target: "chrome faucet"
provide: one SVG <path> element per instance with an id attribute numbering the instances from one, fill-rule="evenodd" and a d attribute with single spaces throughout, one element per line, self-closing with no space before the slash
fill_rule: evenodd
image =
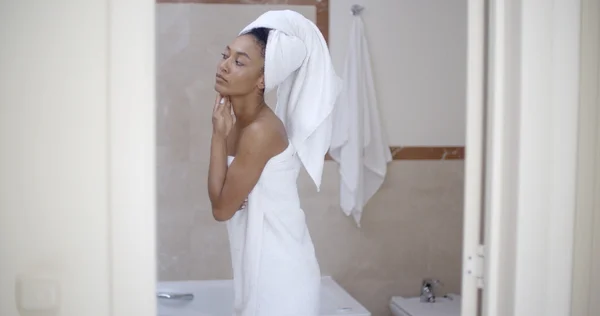
<path id="1" fill-rule="evenodd" d="M 434 303 L 436 298 L 434 291 L 434 288 L 439 285 L 441 285 L 440 281 L 436 279 L 424 279 L 422 282 L 420 298 L 420 301 L 426 303 Z"/>

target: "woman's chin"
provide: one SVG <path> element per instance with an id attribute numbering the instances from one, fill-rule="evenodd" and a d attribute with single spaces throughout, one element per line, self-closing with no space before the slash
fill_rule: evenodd
<path id="1" fill-rule="evenodd" d="M 227 95 L 226 91 L 227 90 L 222 87 L 222 86 L 217 83 L 216 83 L 214 87 L 214 90 L 218 93 L 222 95 Z"/>

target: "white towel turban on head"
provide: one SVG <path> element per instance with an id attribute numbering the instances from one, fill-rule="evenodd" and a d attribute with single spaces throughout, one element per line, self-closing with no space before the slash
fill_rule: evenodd
<path id="1" fill-rule="evenodd" d="M 307 54 L 306 45 L 297 37 L 288 35 L 278 30 L 273 30 L 269 32 L 268 42 L 265 51 L 265 91 L 268 92 L 280 85 L 286 79 L 303 64 Z"/>
<path id="2" fill-rule="evenodd" d="M 270 91 L 277 87 L 277 104 L 275 112 L 285 125 L 288 136 L 305 168 L 319 190 L 321 181 L 325 155 L 329 149 L 332 131 L 331 115 L 341 88 L 341 80 L 335 73 L 327 45 L 320 31 L 314 23 L 295 11 L 287 10 L 268 11 L 262 15 L 243 29 L 239 34 L 245 34 L 255 28 L 271 28 L 265 51 L 265 91 Z"/>

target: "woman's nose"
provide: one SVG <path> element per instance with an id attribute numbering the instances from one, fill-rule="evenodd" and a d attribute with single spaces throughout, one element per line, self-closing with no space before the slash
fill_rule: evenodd
<path id="1" fill-rule="evenodd" d="M 224 73 L 228 73 L 227 60 L 222 60 L 219 64 L 219 70 Z"/>

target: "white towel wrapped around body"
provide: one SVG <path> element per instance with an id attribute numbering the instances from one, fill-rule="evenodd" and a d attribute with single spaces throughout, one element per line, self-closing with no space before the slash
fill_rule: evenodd
<path id="1" fill-rule="evenodd" d="M 239 211 L 227 222 L 234 278 L 235 304 L 233 314 L 237 316 L 319 316 L 320 272 L 313 245 L 299 201 L 297 178 L 303 164 L 318 188 L 320 187 L 325 154 L 330 146 L 332 125 L 331 116 L 342 82 L 334 72 L 327 46 L 322 35 L 314 23 L 294 11 L 268 11 L 245 28 L 240 34 L 244 34 L 254 28 L 264 27 L 271 29 L 265 51 L 265 90 L 271 90 L 277 87 L 277 104 L 275 112 L 285 125 L 290 144 L 286 150 L 268 161 L 258 182 L 249 195 L 246 209 Z M 229 156 L 229 163 L 236 159 Z"/>

